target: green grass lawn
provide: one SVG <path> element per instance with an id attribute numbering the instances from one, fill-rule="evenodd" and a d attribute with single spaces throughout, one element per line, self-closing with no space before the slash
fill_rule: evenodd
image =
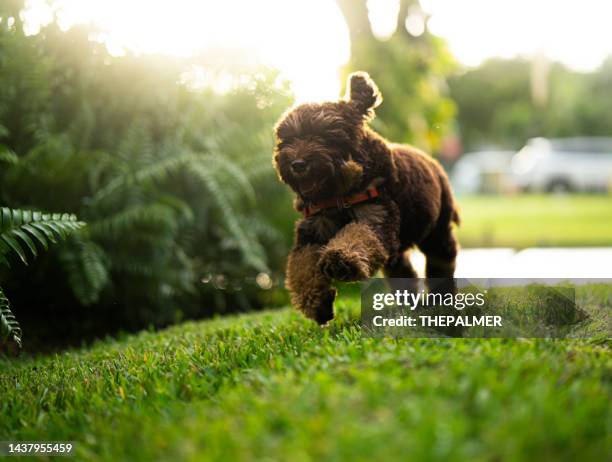
<path id="1" fill-rule="evenodd" d="M 519 461 L 602 460 L 610 453 L 612 359 L 608 341 L 566 340 L 362 339 L 358 325 L 358 299 L 346 296 L 339 301 L 339 318 L 324 330 L 287 309 L 180 325 L 157 333 L 147 332 L 117 340 L 107 340 L 89 348 L 46 357 L 0 360 L 0 440 L 75 440 L 79 460 L 411 460 Z"/>
<path id="2" fill-rule="evenodd" d="M 511 247 L 520 248 L 536 246 L 612 246 L 612 197 L 604 195 L 517 195 L 515 196 L 485 196 L 459 197 L 458 201 L 461 209 L 462 224 L 458 232 L 459 239 L 463 247 Z"/>

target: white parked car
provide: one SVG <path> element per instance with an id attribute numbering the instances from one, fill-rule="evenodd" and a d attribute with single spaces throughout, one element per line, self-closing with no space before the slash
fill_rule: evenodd
<path id="1" fill-rule="evenodd" d="M 517 185 L 524 190 L 540 192 L 603 191 L 610 190 L 612 183 L 612 138 L 577 137 L 553 139 L 537 138 L 532 139 L 512 158 L 512 169 Z"/>
<path id="2" fill-rule="evenodd" d="M 515 190 L 511 166 L 511 161 L 516 151 L 499 151 L 489 150 L 485 151 L 472 152 L 463 154 L 453 167 L 450 177 L 454 192 L 460 194 L 493 193 L 506 193 Z"/>

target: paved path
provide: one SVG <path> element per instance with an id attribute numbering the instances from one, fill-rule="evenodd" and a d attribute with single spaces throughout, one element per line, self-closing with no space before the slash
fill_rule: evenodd
<path id="1" fill-rule="evenodd" d="M 612 278 L 612 247 L 605 248 L 532 248 L 517 251 L 509 248 L 475 249 L 463 249 L 458 256 L 457 264 L 456 277 L 463 278 Z M 414 251 L 411 255 L 411 261 L 421 277 L 424 273 L 424 257 L 421 253 Z"/>

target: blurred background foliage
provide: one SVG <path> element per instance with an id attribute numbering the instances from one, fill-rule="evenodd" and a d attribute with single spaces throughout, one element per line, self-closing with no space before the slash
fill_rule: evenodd
<path id="1" fill-rule="evenodd" d="M 537 56 L 534 60 L 493 58 L 486 61 L 478 67 L 452 76 L 449 80 L 450 93 L 458 108 L 457 118 L 464 149 L 469 151 L 491 147 L 511 149 L 520 149 L 528 138 L 539 136 L 545 137 L 584 136 L 610 136 L 612 130 L 612 57 L 609 57 L 595 72 L 585 73 L 571 70 L 559 63 L 551 63 Z M 542 89 L 538 89 L 536 83 L 540 77 Z"/>
<path id="2" fill-rule="evenodd" d="M 18 12 L 20 4 L 3 5 L 0 39 L 0 203 L 8 207 L 76 213 L 89 227 L 43 256 L 31 268 L 16 263 L 1 275 L 25 332 L 43 341 L 47 336 L 73 340 L 116 330 L 167 324 L 183 318 L 256 308 L 263 303 L 261 288 L 270 288 L 289 245 L 290 197 L 276 180 L 270 164 L 273 123 L 291 101 L 287 88 L 274 71 L 263 67 L 235 73 L 236 84 L 224 94 L 208 88 L 192 89 L 184 74 L 190 67 L 207 65 L 204 57 L 189 61 L 151 56 L 110 57 L 104 46 L 89 40 L 90 28 L 78 27 L 64 32 L 54 22 L 35 35 L 25 36 Z"/>
<path id="3" fill-rule="evenodd" d="M 165 325 L 179 320 L 287 303 L 281 279 L 296 213 L 292 210 L 290 192 L 276 180 L 271 164 L 274 122 L 293 102 L 290 86 L 275 70 L 256 64 L 229 66 L 222 53 L 187 58 L 145 55 L 111 56 L 104 45 L 92 39 L 93 28 L 82 26 L 62 30 L 55 20 L 33 35 L 26 35 L 20 16 L 24 0 L 9 0 L 0 4 L 0 206 L 73 213 L 89 225 L 40 257 L 32 267 L 16 263 L 0 273 L 0 280 L 24 329 L 26 344 L 71 343 L 122 330 Z M 352 54 L 342 76 L 359 69 L 369 71 L 386 98 L 374 122 L 375 128 L 394 141 L 410 142 L 437 155 L 460 137 L 466 149 L 487 145 L 518 147 L 531 135 L 608 134 L 612 129 L 612 59 L 593 74 L 579 74 L 556 64 L 550 65 L 547 101 L 534 101 L 532 82 L 533 63 L 521 60 L 492 60 L 466 72 L 455 62 L 444 41 L 424 29 L 417 34 L 406 31 L 407 15 L 420 11 L 418 0 L 400 1 L 396 31 L 389 37 L 376 37 L 369 26 L 366 0 L 335 0 L 348 26 Z M 193 79 L 199 70 L 224 84 L 223 90 Z"/>
<path id="4" fill-rule="evenodd" d="M 458 67 L 443 40 L 429 33 L 426 28 L 417 36 L 410 34 L 404 25 L 409 14 L 423 14 L 417 0 L 402 0 L 399 4 L 396 29 L 391 36 L 380 39 L 375 36 L 368 17 L 367 0 L 337 0 L 348 27 L 351 44 L 351 58 L 343 72 L 344 77 L 354 70 L 366 70 L 382 91 L 384 104 L 379 107 L 372 125 L 382 134 L 393 141 L 412 143 L 428 151 L 439 151 L 445 138 L 451 133 L 456 109 L 448 94 L 447 77 Z"/>

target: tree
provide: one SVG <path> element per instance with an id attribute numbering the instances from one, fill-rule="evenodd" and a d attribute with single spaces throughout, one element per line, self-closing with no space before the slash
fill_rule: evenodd
<path id="1" fill-rule="evenodd" d="M 604 65 L 595 72 L 586 74 L 574 71 L 559 63 L 550 63 L 546 78 L 547 93 L 545 100 L 536 101 L 532 92 L 533 62 L 524 58 L 506 59 L 495 58 L 486 61 L 476 68 L 467 70 L 449 80 L 451 95 L 457 103 L 459 126 L 466 150 L 474 150 L 492 146 L 509 149 L 518 149 L 523 146 L 528 138 L 540 136 L 552 137 L 606 135 L 612 134 L 612 119 L 608 108 L 612 105 L 612 65 Z"/>
<path id="2" fill-rule="evenodd" d="M 612 136 L 612 111 L 609 110 L 612 106 L 612 56 L 609 56 L 595 72 L 585 77 L 585 91 L 582 98 L 577 105 L 576 112 L 579 119 L 579 127 L 580 133 L 604 136 Z"/>
<path id="3" fill-rule="evenodd" d="M 454 68 L 454 62 L 443 41 L 427 31 L 427 18 L 421 9 L 418 0 L 400 0 L 395 32 L 386 40 L 379 40 L 373 33 L 368 16 L 367 0 L 336 0 L 347 24 L 351 41 L 351 58 L 344 75 L 356 70 L 366 70 L 381 88 L 385 102 L 377 111 L 378 116 L 373 123 L 381 133 L 394 141 L 410 142 L 426 150 L 439 150 L 443 140 L 452 130 L 452 123 L 455 111 L 454 103 L 446 96 L 446 78 Z M 405 26 L 406 19 L 411 15 L 423 21 L 423 33 L 418 36 L 411 35 Z"/>

